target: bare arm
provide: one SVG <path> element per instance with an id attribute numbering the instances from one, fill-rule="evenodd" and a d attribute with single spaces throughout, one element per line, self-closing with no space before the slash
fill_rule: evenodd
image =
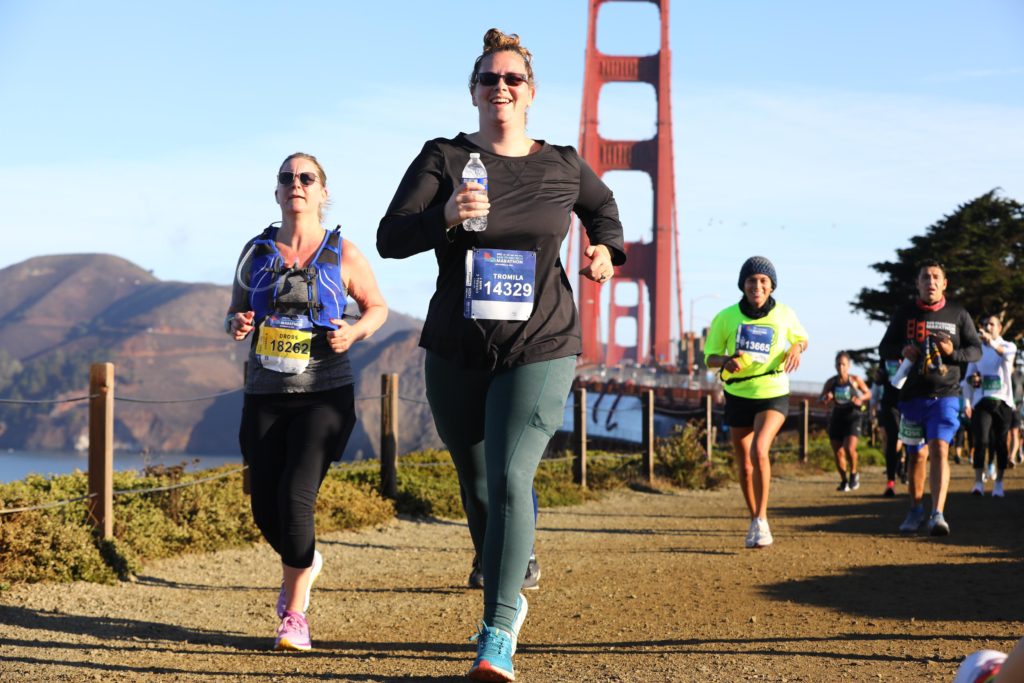
<path id="1" fill-rule="evenodd" d="M 388 308 L 368 262 L 359 249 L 351 241 L 343 240 L 342 271 L 343 281 L 347 292 L 357 304 L 361 313 L 361 319 L 350 325 L 342 320 L 332 320 L 339 328 L 328 333 L 328 340 L 333 350 L 338 353 L 348 350 L 354 343 L 371 337 L 386 321 L 388 314 Z"/>

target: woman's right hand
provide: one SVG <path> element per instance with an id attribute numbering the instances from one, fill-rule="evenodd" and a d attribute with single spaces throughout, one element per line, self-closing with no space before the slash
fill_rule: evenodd
<path id="1" fill-rule="evenodd" d="M 250 311 L 236 312 L 229 322 L 228 327 L 228 333 L 231 334 L 236 341 L 244 340 L 254 328 L 253 322 L 254 318 L 254 311 Z"/>
<path id="2" fill-rule="evenodd" d="M 444 206 L 444 216 L 448 229 L 456 226 L 468 219 L 488 216 L 490 205 L 486 189 L 482 184 L 472 181 L 467 181 L 456 189 Z"/>

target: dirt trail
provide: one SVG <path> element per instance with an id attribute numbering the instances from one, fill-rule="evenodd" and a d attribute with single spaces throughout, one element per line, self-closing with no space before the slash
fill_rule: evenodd
<path id="1" fill-rule="evenodd" d="M 519 681 L 950 681 L 962 656 L 983 646 L 1006 650 L 1023 634 L 1024 477 L 1020 468 L 1008 473 L 1006 500 L 970 497 L 970 468 L 956 465 L 947 514 L 953 533 L 946 540 L 896 534 L 907 498 L 882 499 L 882 474 L 868 471 L 858 492 L 838 494 L 833 476 L 776 479 L 770 511 L 776 546 L 755 552 L 742 547 L 746 523 L 738 489 L 671 494 L 617 493 L 595 504 L 541 511 L 538 550 L 543 572 L 540 591 L 529 592 L 530 612 L 515 661 Z M 270 652 L 279 571 L 268 546 L 163 561 L 146 568 L 136 584 L 21 586 L 0 594 L 0 678 L 5 681 L 460 681 L 473 656 L 468 638 L 480 613 L 480 593 L 463 588 L 471 557 L 468 535 L 462 523 L 402 521 L 380 529 L 332 534 L 320 540 L 327 565 L 316 587 L 310 615 L 315 651 L 299 654 Z"/>

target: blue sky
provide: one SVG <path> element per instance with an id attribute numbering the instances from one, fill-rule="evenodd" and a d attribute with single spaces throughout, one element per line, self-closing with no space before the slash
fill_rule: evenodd
<path id="1" fill-rule="evenodd" d="M 532 53 L 539 87 L 529 126 L 532 136 L 563 144 L 578 144 L 587 8 L 585 0 L 502 3 L 428 2 L 74 2 L 5 0 L 0 5 L 0 197 L 7 226 L 0 268 L 44 253 L 105 252 L 125 257 L 165 279 L 229 284 L 240 245 L 278 216 L 273 177 L 281 158 L 298 149 L 316 154 L 326 167 L 334 203 L 327 218 L 367 252 L 393 309 L 423 316 L 436 269 L 431 254 L 404 261 L 381 261 L 373 248 L 376 226 L 402 174 L 426 139 L 477 129 L 465 82 L 487 27 L 520 33 Z M 999 186 L 1008 197 L 1024 201 L 1024 7 L 1019 0 L 908 0 L 901 2 L 677 2 L 671 6 L 672 94 L 678 214 L 681 229 L 684 319 L 705 326 L 716 311 L 737 299 L 736 276 L 744 257 L 758 252 L 774 260 L 779 273 L 778 298 L 796 308 L 811 337 L 811 348 L 796 379 L 816 382 L 829 376 L 835 350 L 875 345 L 883 329 L 850 312 L 849 302 L 860 288 L 880 282 L 870 268 L 960 204 Z M 634 2 L 607 4 L 598 27 L 599 47 L 610 53 L 650 53 L 658 47 L 655 5 Z M 654 90 L 636 84 L 609 86 L 601 97 L 600 127 L 607 137 L 648 138 L 654 131 Z M 605 177 L 618 198 L 628 239 L 650 239 L 650 187 L 644 175 L 619 172 Z"/>

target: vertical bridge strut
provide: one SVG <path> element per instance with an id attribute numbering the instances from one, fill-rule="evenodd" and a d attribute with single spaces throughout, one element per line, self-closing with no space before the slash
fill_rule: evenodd
<path id="1" fill-rule="evenodd" d="M 599 285 L 580 276 L 578 285 L 583 344 L 582 362 L 615 364 L 629 358 L 640 364 L 669 364 L 673 362 L 670 339 L 675 196 L 672 143 L 670 80 L 671 75 L 668 24 L 669 0 L 644 0 L 657 5 L 660 15 L 660 49 L 657 54 L 646 56 L 620 56 L 601 53 L 596 46 L 596 27 L 600 7 L 610 0 L 590 0 L 581 124 L 580 151 L 599 177 L 612 170 L 646 171 L 652 182 L 654 209 L 653 240 L 626 242 L 627 263 L 618 269 L 610 287 L 608 313 L 608 341 L 603 348 L 600 340 L 601 302 Z M 657 100 L 657 126 L 654 138 L 643 140 L 610 140 L 598 134 L 598 102 L 601 86 L 611 82 L 646 82 L 654 87 Z M 620 344 L 615 334 L 619 319 L 636 320 L 637 337 L 634 344 Z M 636 305 L 620 305 L 616 297 L 618 285 L 634 282 L 639 293 Z M 586 263 L 584 252 L 589 243 L 581 230 L 580 241 L 580 263 Z M 649 298 L 650 320 L 648 329 L 645 312 L 645 288 Z M 648 343 L 644 346 L 645 328 Z"/>

